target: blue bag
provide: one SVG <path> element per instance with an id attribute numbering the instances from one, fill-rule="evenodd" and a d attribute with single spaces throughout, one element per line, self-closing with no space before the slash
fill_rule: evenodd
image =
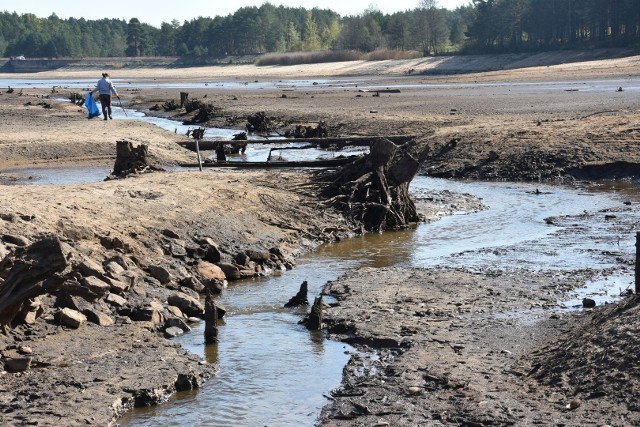
<path id="1" fill-rule="evenodd" d="M 91 94 L 91 92 L 87 92 L 85 100 L 85 106 L 87 107 L 88 111 L 88 119 L 99 116 L 101 114 L 96 102 Z"/>

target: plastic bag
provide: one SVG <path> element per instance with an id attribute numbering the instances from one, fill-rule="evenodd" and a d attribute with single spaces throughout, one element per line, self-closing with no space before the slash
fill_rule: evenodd
<path id="1" fill-rule="evenodd" d="M 86 108 L 87 106 L 88 112 L 88 119 L 99 116 L 101 114 L 96 102 L 93 97 L 90 91 L 86 93 L 85 104 Z"/>

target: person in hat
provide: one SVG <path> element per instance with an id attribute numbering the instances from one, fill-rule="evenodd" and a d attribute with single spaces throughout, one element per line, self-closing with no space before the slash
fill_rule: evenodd
<path id="1" fill-rule="evenodd" d="M 109 77 L 109 74 L 105 72 L 106 73 L 102 73 L 102 78 L 99 80 L 95 89 L 91 91 L 91 94 L 98 92 L 103 114 L 104 120 L 112 119 L 111 95 L 112 93 L 119 99 L 120 99 L 118 94 L 114 86 Z"/>

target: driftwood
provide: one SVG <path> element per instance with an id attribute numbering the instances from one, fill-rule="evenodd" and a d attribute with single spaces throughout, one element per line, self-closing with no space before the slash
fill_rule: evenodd
<path id="1" fill-rule="evenodd" d="M 59 288 L 65 279 L 59 274 L 69 267 L 71 249 L 56 238 L 50 237 L 39 241 L 18 252 L 9 273 L 0 287 L 0 324 L 5 332 L 11 326 L 15 317 L 21 310 L 23 303 L 28 303 L 30 299 Z"/>
<path id="2" fill-rule="evenodd" d="M 419 220 L 416 208 L 409 195 L 409 184 L 420 169 L 420 161 L 424 154 L 417 152 L 417 148 L 412 142 L 399 146 L 388 140 L 380 139 L 373 144 L 369 154 L 333 172 L 323 172 L 317 175 L 316 180 L 320 187 L 321 196 L 325 198 L 325 203 L 342 211 L 356 223 L 361 225 L 366 231 L 378 231 L 403 228 Z"/>
<path id="3" fill-rule="evenodd" d="M 339 157 L 328 159 L 323 159 L 303 161 L 272 161 L 256 162 L 234 161 L 226 161 L 216 162 L 206 161 L 201 164 L 202 167 L 231 167 L 235 168 L 258 169 L 289 168 L 303 168 L 307 167 L 316 168 L 336 168 L 353 162 L 360 157 L 351 155 L 350 157 Z M 197 167 L 200 165 L 193 163 L 180 163 L 180 166 L 190 168 Z"/>

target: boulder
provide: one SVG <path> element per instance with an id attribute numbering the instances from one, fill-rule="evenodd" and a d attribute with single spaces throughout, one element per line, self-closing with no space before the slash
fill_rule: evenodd
<path id="1" fill-rule="evenodd" d="M 83 325 L 87 320 L 85 315 L 75 310 L 68 308 L 63 308 L 59 314 L 59 321 L 61 325 L 76 329 Z"/>
<path id="2" fill-rule="evenodd" d="M 89 259 L 86 259 L 80 263 L 77 267 L 81 274 L 86 277 L 93 276 L 98 277 L 102 277 L 105 275 L 105 271 L 103 267 L 99 264 Z"/>
<path id="3" fill-rule="evenodd" d="M 96 324 L 100 326 L 106 327 L 114 325 L 115 322 L 113 318 L 106 314 L 94 309 L 83 312 L 86 316 L 89 322 Z"/>
<path id="4" fill-rule="evenodd" d="M 198 271 L 205 279 L 218 280 L 226 280 L 227 278 L 223 270 L 219 266 L 206 261 L 201 261 L 198 265 Z"/>
<path id="5" fill-rule="evenodd" d="M 32 360 L 32 357 L 28 356 L 23 357 L 14 357 L 5 359 L 5 364 L 4 368 L 7 372 L 14 373 L 24 372 L 30 369 Z"/>
<path id="6" fill-rule="evenodd" d="M 251 260 L 248 255 L 244 252 L 240 252 L 234 257 L 234 261 L 237 265 L 245 267 L 248 265 Z"/>
<path id="7" fill-rule="evenodd" d="M 122 276 L 126 271 L 124 267 L 118 263 L 114 261 L 111 261 L 104 266 L 104 269 L 109 276 L 113 278 L 117 278 L 118 276 Z"/>
<path id="8" fill-rule="evenodd" d="M 185 278 L 180 281 L 180 285 L 184 287 L 188 288 L 198 293 L 202 293 L 205 289 L 205 285 L 204 285 L 196 278 L 192 276 L 190 276 Z"/>
<path id="9" fill-rule="evenodd" d="M 180 336 L 184 334 L 184 332 L 181 328 L 177 327 L 169 327 L 164 330 L 164 336 L 167 338 L 174 338 Z"/>
<path id="10" fill-rule="evenodd" d="M 192 297 L 181 292 L 177 292 L 168 298 L 168 303 L 179 308 L 182 312 L 188 316 L 202 317 L 204 312 L 204 307 L 202 303 L 198 300 Z"/>
<path id="11" fill-rule="evenodd" d="M 182 331 L 187 332 L 191 331 L 191 327 L 187 325 L 187 324 L 183 319 L 177 318 L 170 318 L 165 321 L 164 325 L 165 329 L 169 328 L 174 327 L 180 328 Z"/>

